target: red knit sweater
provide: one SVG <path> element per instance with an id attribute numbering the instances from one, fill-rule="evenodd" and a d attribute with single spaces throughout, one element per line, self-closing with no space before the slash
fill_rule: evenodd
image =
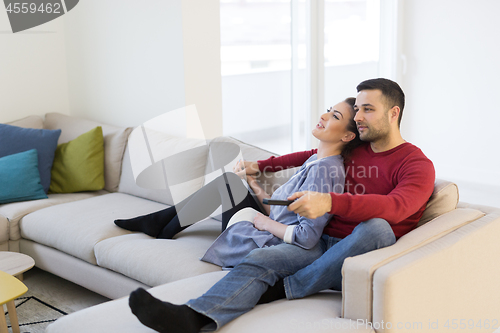
<path id="1" fill-rule="evenodd" d="M 422 152 L 419 148 L 409 143 L 402 144 L 388 151 L 377 153 L 373 152 L 368 142 L 355 150 L 345 165 L 346 178 L 345 193 L 341 194 L 331 193 L 332 201 L 332 209 L 329 213 L 335 215 L 323 232 L 333 237 L 343 238 L 350 234 L 359 223 L 372 218 L 383 218 L 390 223 L 397 239 L 415 228 L 421 217 L 434 188 L 435 173 L 433 164 Z M 308 157 L 318 151 L 314 150 L 300 152 L 258 161 L 259 168 L 262 172 L 269 171 L 277 171 L 288 168 L 302 165 Z"/>

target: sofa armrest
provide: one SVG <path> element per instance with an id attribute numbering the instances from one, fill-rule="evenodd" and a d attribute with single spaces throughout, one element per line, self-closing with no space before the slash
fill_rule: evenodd
<path id="1" fill-rule="evenodd" d="M 497 259 L 500 254 L 500 243 L 497 238 L 500 233 L 500 209 L 493 209 L 483 217 L 462 227 L 383 266 L 376 271 L 373 278 L 373 323 L 391 322 L 394 326 L 398 323 L 410 323 L 414 331 L 418 331 L 418 325 L 423 328 L 419 331 L 446 332 L 466 327 L 470 331 L 492 332 L 500 327 L 500 285 L 497 280 L 500 275 L 500 266 Z M 474 324 L 473 330 L 468 326 Z"/>
<path id="2" fill-rule="evenodd" d="M 451 232 L 484 216 L 484 212 L 475 209 L 465 208 L 459 208 L 437 217 L 431 221 L 400 238 L 394 245 L 358 256 L 347 258 L 344 262 L 342 271 L 343 277 L 343 299 L 342 316 L 347 319 L 372 321 L 373 301 L 372 287 L 374 273 L 381 267 L 438 239 Z"/>

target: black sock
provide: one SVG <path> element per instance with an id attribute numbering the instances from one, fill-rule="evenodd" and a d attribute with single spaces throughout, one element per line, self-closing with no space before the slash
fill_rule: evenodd
<path id="1" fill-rule="evenodd" d="M 286 298 L 284 283 L 282 279 L 280 279 L 273 285 L 275 286 L 270 286 L 267 290 L 261 297 L 257 303 L 258 304 L 263 304 L 273 302 L 273 301 L 281 299 Z"/>
<path id="2" fill-rule="evenodd" d="M 175 216 L 161 231 L 158 235 L 157 238 L 162 239 L 172 239 L 176 234 L 190 226 L 191 225 L 184 226 L 180 226 L 180 222 L 178 216 Z"/>
<path id="3" fill-rule="evenodd" d="M 158 332 L 165 333 L 198 333 L 202 327 L 212 322 L 211 319 L 193 310 L 186 305 L 177 305 L 162 301 L 152 296 L 142 288 L 140 288 L 130 294 L 129 305 L 133 313 L 139 320 L 144 325 Z"/>
<path id="4" fill-rule="evenodd" d="M 176 210 L 175 206 L 172 206 L 163 210 L 137 217 L 129 219 L 118 219 L 114 221 L 116 225 L 124 229 L 132 231 L 138 231 L 143 232 L 148 235 L 152 237 L 157 237 L 162 230 L 176 215 Z"/>

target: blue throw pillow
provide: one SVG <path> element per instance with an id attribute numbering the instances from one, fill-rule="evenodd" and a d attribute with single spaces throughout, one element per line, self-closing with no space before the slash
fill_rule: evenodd
<path id="1" fill-rule="evenodd" d="M 24 128 L 4 124 L 0 124 L 0 157 L 11 155 L 33 149 L 36 149 L 38 153 L 38 166 L 41 183 L 46 194 L 49 190 L 51 178 L 51 171 L 58 140 L 61 133 L 61 129 L 55 130 L 36 129 Z"/>
<path id="2" fill-rule="evenodd" d="M 41 184 L 38 166 L 38 157 L 37 150 L 33 149 L 28 151 L 11 155 L 0 158 L 0 204 L 14 202 L 48 198 Z"/>

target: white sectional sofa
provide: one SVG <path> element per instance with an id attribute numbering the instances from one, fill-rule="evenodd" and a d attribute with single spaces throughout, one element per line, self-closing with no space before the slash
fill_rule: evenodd
<path id="1" fill-rule="evenodd" d="M 44 121 L 33 116 L 10 125 L 28 125 L 35 128 L 62 129 L 59 143 L 64 143 L 97 126 L 103 126 L 105 162 L 105 189 L 95 192 L 60 194 L 50 194 L 48 199 L 37 200 L 0 205 L 0 215 L 8 232 L 2 233 L 3 239 L 8 239 L 2 246 L 4 250 L 19 251 L 34 257 L 37 266 L 110 298 L 117 298 L 127 295 L 137 287 L 150 287 L 209 272 L 220 271 L 220 267 L 198 260 L 219 234 L 221 226 L 218 220 L 210 219 L 198 224 L 179 234 L 176 239 L 159 241 L 141 233 L 133 233 L 115 226 L 113 221 L 118 218 L 130 218 L 162 209 L 173 204 L 171 196 L 160 190 L 149 190 L 138 187 L 135 183 L 128 154 L 125 148 L 132 128 L 120 128 L 58 114 L 47 114 Z M 268 158 L 272 153 L 226 138 L 218 138 L 212 141 L 239 143 L 246 158 L 253 159 Z M 193 162 L 202 166 L 206 165 L 208 154 L 202 154 L 198 160 Z M 201 187 L 202 183 L 190 184 L 189 191 L 193 192 Z"/>
<path id="2" fill-rule="evenodd" d="M 500 271 L 497 259 L 500 254 L 500 209 L 458 202 L 458 190 L 455 184 L 437 179 L 434 193 L 418 228 L 401 238 L 393 246 L 345 260 L 343 268 L 343 292 L 326 291 L 302 300 L 280 301 L 258 306 L 252 311 L 222 328 L 221 332 L 391 332 L 426 332 L 431 324 L 438 323 L 438 328 L 433 327 L 432 332 L 449 332 L 454 320 L 466 320 L 467 324 L 489 321 L 489 328 L 483 327 L 480 332 L 492 332 L 500 326 L 500 286 L 496 281 Z M 97 192 L 64 194 L 50 194 L 48 199 L 0 205 L 0 250 L 19 251 L 33 257 L 38 267 L 113 299 L 126 296 L 137 287 L 152 288 L 151 292 L 162 299 L 180 303 L 200 295 L 227 273 L 216 266 L 198 260 L 220 232 L 220 222 L 214 217 L 198 223 L 184 230 L 172 240 L 157 240 L 141 233 L 133 233 L 116 227 L 113 222 L 116 218 L 129 218 L 161 209 L 172 204 L 172 199 L 161 191 L 140 188 L 135 183 L 126 145 L 131 128 L 121 128 L 58 114 L 47 114 L 44 121 L 41 117 L 29 117 L 11 124 L 33 128 L 62 129 L 60 143 L 68 141 L 96 126 L 102 126 L 105 140 L 105 189 Z M 69 315 L 49 326 L 48 333 L 85 332 L 151 332 L 141 325 L 128 309 L 127 299 L 123 298 Z M 232 142 L 238 144 L 245 159 L 255 160 L 268 158 L 272 153 L 223 136 L 211 142 Z M 266 182 L 268 192 L 285 182 L 294 170 L 288 170 L 272 175 L 262 175 L 260 180 Z M 197 162 L 205 168 L 207 156 L 202 154 Z M 189 191 L 195 191 L 197 186 L 190 185 Z"/>

